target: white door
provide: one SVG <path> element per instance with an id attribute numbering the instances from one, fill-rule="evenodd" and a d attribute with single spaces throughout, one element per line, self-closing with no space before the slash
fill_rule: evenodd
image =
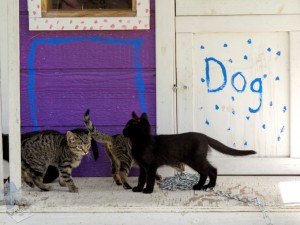
<path id="1" fill-rule="evenodd" d="M 221 174 L 300 174 L 300 119 L 300 108 L 296 98 L 300 95 L 300 1 L 290 0 L 278 0 L 270 6 L 269 1 L 249 0 L 245 1 L 231 0 L 220 1 L 216 0 L 177 0 L 175 5 L 174 0 L 168 0 L 164 3 L 158 3 L 156 13 L 160 13 L 162 9 L 175 11 L 166 14 L 164 23 L 168 24 L 169 28 L 162 29 L 163 25 L 157 26 L 157 58 L 161 61 L 157 61 L 158 107 L 158 133 L 183 132 L 193 131 L 204 133 L 232 147 L 243 150 L 250 149 L 257 151 L 257 155 L 249 157 L 229 157 L 213 152 L 211 159 Z M 159 40 L 169 35 L 173 39 L 174 44 Z M 168 128 L 163 128 L 165 118 L 174 123 Z M 161 87 L 169 91 L 168 95 L 159 91 Z M 173 63 L 160 62 L 174 57 Z M 172 86 L 171 81 L 176 88 L 165 88 Z M 170 120 L 170 111 L 174 118 Z"/>

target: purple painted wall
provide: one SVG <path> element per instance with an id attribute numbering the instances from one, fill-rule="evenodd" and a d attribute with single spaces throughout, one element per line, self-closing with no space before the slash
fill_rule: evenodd
<path id="1" fill-rule="evenodd" d="M 91 117 L 98 129 L 109 134 L 121 133 L 124 125 L 130 117 L 132 111 L 138 112 L 147 111 L 154 130 L 156 122 L 155 81 L 155 53 L 154 0 L 151 0 L 151 29 L 146 31 L 52 31 L 46 32 L 28 31 L 27 0 L 20 0 L 21 89 L 21 122 L 22 132 L 35 130 L 52 129 L 65 132 L 69 129 L 84 128 L 82 120 L 86 108 L 91 108 Z M 100 156 L 96 162 L 89 156 L 85 157 L 81 165 L 73 172 L 73 176 L 110 176 L 110 163 L 101 144 L 98 144 Z"/>

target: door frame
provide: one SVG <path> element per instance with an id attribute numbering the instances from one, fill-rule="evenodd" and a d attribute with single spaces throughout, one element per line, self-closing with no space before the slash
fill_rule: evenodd
<path id="1" fill-rule="evenodd" d="M 178 132 L 177 109 L 177 105 L 176 92 L 182 88 L 177 86 L 176 73 L 176 32 L 186 33 L 197 32 L 231 32 L 235 31 L 237 25 L 235 16 L 227 16 L 227 18 L 233 22 L 224 27 L 218 26 L 223 18 L 219 16 L 192 16 L 186 17 L 181 15 L 176 18 L 176 0 L 165 0 L 163 1 L 156 1 L 156 85 L 157 91 L 156 95 L 157 117 L 157 134 L 174 134 Z M 242 30 L 251 32 L 264 31 L 285 31 L 289 32 L 290 40 L 290 153 L 290 157 L 280 158 L 244 158 L 233 161 L 233 158 L 211 158 L 213 164 L 217 165 L 220 174 L 233 174 L 233 167 L 238 168 L 234 174 L 261 175 L 285 174 L 290 175 L 300 173 L 300 107 L 297 103 L 297 96 L 300 96 L 300 24 L 292 21 L 300 21 L 300 14 L 282 15 L 269 15 L 253 16 L 254 21 L 248 26 L 240 27 Z M 259 21 L 272 21 L 277 20 L 277 24 L 273 26 Z M 177 0 L 182 2 L 184 0 Z"/>
<path id="2" fill-rule="evenodd" d="M 5 0 L 1 2 L 0 13 L 0 72 L 1 84 L 0 89 L 1 119 L 1 132 L 4 124 L 6 124 L 6 130 L 9 134 L 9 156 L 10 161 L 9 165 L 10 169 L 10 182 L 14 184 L 18 190 L 21 186 L 21 152 L 20 129 L 20 50 L 19 43 L 20 39 L 19 22 L 19 0 Z M 0 177 L 3 176 L 3 162 L 1 156 L 0 161 Z M 3 186 L 0 185 L 0 194 Z M 2 179 L 1 182 L 3 185 Z"/>

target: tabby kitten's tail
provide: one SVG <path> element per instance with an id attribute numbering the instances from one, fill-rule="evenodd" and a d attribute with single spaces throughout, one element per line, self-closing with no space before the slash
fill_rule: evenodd
<path id="1" fill-rule="evenodd" d="M 113 142 L 113 138 L 110 136 L 97 130 L 95 126 L 92 123 L 89 115 L 90 111 L 91 110 L 87 109 L 84 115 L 84 122 L 86 127 L 91 134 L 93 138 L 94 139 L 99 142 L 102 143 L 107 144 L 111 144 Z"/>

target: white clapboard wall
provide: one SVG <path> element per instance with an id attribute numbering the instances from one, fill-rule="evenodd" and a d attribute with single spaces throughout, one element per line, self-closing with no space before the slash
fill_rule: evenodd
<path id="1" fill-rule="evenodd" d="M 5 0 L 1 2 L 0 15 L 0 76 L 1 80 L 0 91 L 0 130 L 2 135 L 3 130 L 2 129 L 4 124 L 6 126 L 5 133 L 9 132 L 9 140 L 10 150 L 9 148 L 10 161 L 9 165 L 11 173 L 10 174 L 10 182 L 14 184 L 17 188 L 21 187 L 21 173 L 20 128 L 20 84 L 19 79 L 20 79 L 19 38 L 19 0 Z M 4 187 L 3 182 L 3 170 L 2 139 L 1 137 L 0 146 L 0 201 L 3 196 Z"/>
<path id="2" fill-rule="evenodd" d="M 161 13 L 159 8 L 169 8 L 170 12 L 165 12 L 164 25 L 157 23 L 157 75 L 158 91 L 157 95 L 158 133 L 179 133 L 193 131 L 204 133 L 224 143 L 229 146 L 243 150 L 252 149 L 257 151 L 256 156 L 235 158 L 213 153 L 209 156 L 222 174 L 300 174 L 300 168 L 300 123 L 299 119 L 300 109 L 297 99 L 300 93 L 300 1 L 292 0 L 264 1 L 212 0 L 168 0 L 157 5 L 157 13 Z M 164 121 L 175 121 L 171 126 L 162 128 Z M 160 41 L 164 37 L 170 37 L 168 42 Z"/>

